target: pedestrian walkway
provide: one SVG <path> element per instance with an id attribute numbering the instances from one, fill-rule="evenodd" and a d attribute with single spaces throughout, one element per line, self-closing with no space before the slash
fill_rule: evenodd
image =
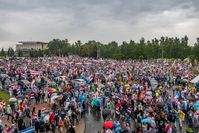
<path id="1" fill-rule="evenodd" d="M 84 133 L 85 131 L 85 119 L 81 119 L 78 125 L 75 126 L 75 129 L 76 133 Z"/>

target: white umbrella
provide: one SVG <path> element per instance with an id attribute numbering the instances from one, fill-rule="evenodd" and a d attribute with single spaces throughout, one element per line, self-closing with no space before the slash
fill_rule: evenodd
<path id="1" fill-rule="evenodd" d="M 16 102 L 18 100 L 15 98 L 11 98 L 10 97 L 9 102 Z"/>
<path id="2" fill-rule="evenodd" d="M 195 83 L 199 82 L 199 75 L 197 76 L 189 82 L 194 83 Z"/>
<path id="3" fill-rule="evenodd" d="M 56 94 L 58 93 L 53 93 L 52 95 L 51 93 L 51 98 L 58 95 Z"/>
<path id="4" fill-rule="evenodd" d="M 152 92 L 151 91 L 147 91 L 146 94 L 147 95 L 152 95 Z"/>
<path id="5" fill-rule="evenodd" d="M 51 98 L 51 102 L 52 104 L 56 102 L 54 101 L 58 98 L 60 97 L 58 96 L 54 96 L 52 97 Z"/>
<path id="6" fill-rule="evenodd" d="M 47 114 L 44 118 L 44 122 L 49 122 L 50 118 L 49 114 L 48 116 Z"/>
<path id="7" fill-rule="evenodd" d="M 10 77 L 6 74 L 1 74 L 0 77 L 7 78 L 5 77 Z"/>

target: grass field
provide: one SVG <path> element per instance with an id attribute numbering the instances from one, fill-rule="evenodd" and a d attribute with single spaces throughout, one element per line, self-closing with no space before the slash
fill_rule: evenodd
<path id="1" fill-rule="evenodd" d="M 4 101 L 3 100 L 7 103 L 5 104 L 8 105 L 9 99 L 10 98 L 11 98 L 9 94 L 10 93 L 5 92 L 4 90 L 0 89 L 0 101 Z"/>

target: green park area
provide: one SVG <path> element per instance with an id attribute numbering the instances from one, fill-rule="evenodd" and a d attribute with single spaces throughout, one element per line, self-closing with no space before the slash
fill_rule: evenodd
<path id="1" fill-rule="evenodd" d="M 5 101 L 7 106 L 8 103 L 9 101 L 9 98 L 11 98 L 9 94 L 10 93 L 5 92 L 4 90 L 0 89 L 0 101 Z"/>

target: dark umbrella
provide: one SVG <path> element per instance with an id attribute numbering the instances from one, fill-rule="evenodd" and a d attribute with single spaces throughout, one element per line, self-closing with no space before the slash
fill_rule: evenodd
<path id="1" fill-rule="evenodd" d="M 111 115 L 111 110 L 106 108 L 105 108 L 102 113 L 103 119 L 106 120 L 107 116 Z"/>
<path id="2" fill-rule="evenodd" d="M 150 107 L 151 108 L 147 108 L 146 111 L 149 112 L 153 112 L 154 110 Z"/>
<path id="3" fill-rule="evenodd" d="M 164 107 L 165 103 L 163 102 L 159 102 L 158 101 L 157 106 L 160 108 Z"/>
<path id="4" fill-rule="evenodd" d="M 31 89 L 27 89 L 26 91 L 23 91 L 23 94 L 27 95 L 28 94 L 31 92 Z"/>
<path id="5" fill-rule="evenodd" d="M 15 98 L 19 99 L 23 99 L 25 97 L 23 95 L 19 95 Z"/>
<path id="6" fill-rule="evenodd" d="M 21 80 L 23 84 L 24 83 L 26 85 L 30 84 L 31 83 L 27 80 Z"/>
<path id="7" fill-rule="evenodd" d="M 195 101 L 195 97 L 192 96 L 188 96 L 186 99 L 190 101 Z"/>

